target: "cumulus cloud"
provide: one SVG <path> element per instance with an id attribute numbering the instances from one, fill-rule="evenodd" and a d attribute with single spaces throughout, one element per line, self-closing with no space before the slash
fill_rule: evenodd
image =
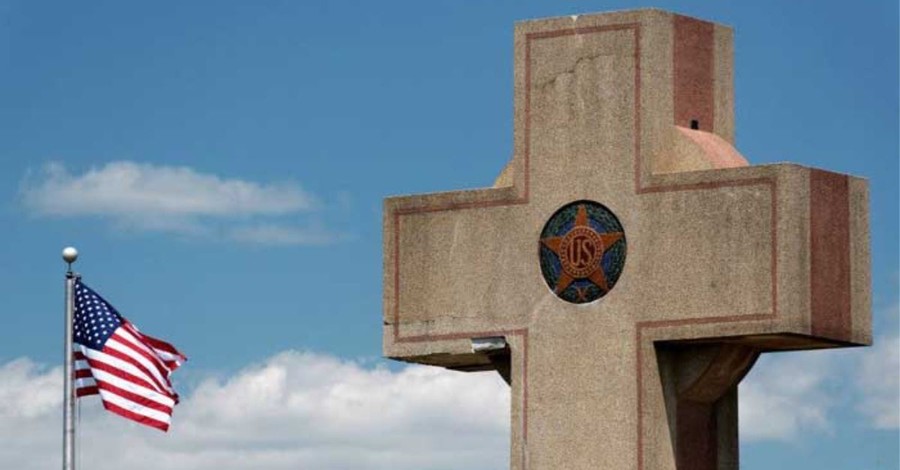
<path id="1" fill-rule="evenodd" d="M 860 410 L 868 417 L 875 428 L 884 429 L 897 429 L 900 425 L 900 379 L 900 336 L 880 338 L 872 350 L 866 351 L 862 361 L 858 376 L 862 388 L 866 391 L 860 404 Z"/>
<path id="2" fill-rule="evenodd" d="M 27 420 L 56 410 L 60 400 L 60 392 L 63 386 L 61 367 L 50 369 L 43 368 L 26 358 L 20 358 L 3 365 L 0 369 L 0 415 L 3 421 L 21 419 Z"/>
<path id="3" fill-rule="evenodd" d="M 460 468 L 499 469 L 508 467 L 509 389 L 495 373 L 465 374 L 433 368 L 412 366 L 395 371 L 311 353 L 286 352 L 241 371 L 227 380 L 210 379 L 199 384 L 175 410 L 172 430 L 166 435 L 103 412 L 95 398 L 84 401 L 80 429 L 82 466 L 102 470 L 123 468 L 185 470 L 265 468 L 270 469 L 456 469 Z M 0 397 L 5 397 L 6 408 L 0 408 L 0 461 L 11 468 L 26 470 L 59 466 L 60 424 L 59 369 L 43 370 L 25 359 L 5 364 L 0 371 Z M 47 388 L 50 400 L 33 405 L 28 392 Z"/>
<path id="4" fill-rule="evenodd" d="M 79 176 L 70 174 L 62 164 L 52 163 L 45 166 L 41 181 L 27 186 L 24 191 L 27 205 L 42 213 L 53 215 L 101 215 L 130 216 L 135 214 L 196 215 L 221 216 L 264 214 L 280 214 L 311 209 L 313 198 L 294 185 L 263 185 L 237 179 L 223 179 L 214 175 L 200 173 L 188 167 L 157 166 L 126 161 L 110 162 L 100 169 L 94 168 Z"/>
<path id="5" fill-rule="evenodd" d="M 741 438 L 752 440 L 792 440 L 807 432 L 830 433 L 834 427 L 833 420 L 837 410 L 844 407 L 856 411 L 858 416 L 868 427 L 876 429 L 897 429 L 900 425 L 900 340 L 897 329 L 900 318 L 900 306 L 896 305 L 890 308 L 876 313 L 890 326 L 887 333 L 876 336 L 873 347 L 867 348 L 764 354 L 741 384 L 739 394 L 740 403 L 739 412 Z"/>
<path id="6" fill-rule="evenodd" d="M 894 329 L 893 334 L 887 334 L 876 337 L 874 347 L 863 352 L 860 364 L 855 375 L 862 391 L 859 403 L 859 409 L 869 420 L 872 426 L 878 429 L 897 429 L 900 425 L 900 358 L 900 336 L 897 331 L 897 325 L 900 314 L 900 306 L 895 305 L 885 313 L 890 317 L 888 323 L 892 324 Z"/>
<path id="7" fill-rule="evenodd" d="M 508 468 L 510 394 L 508 386 L 494 373 L 468 374 L 421 366 L 407 366 L 395 371 L 319 354 L 287 351 L 226 377 L 205 379 L 183 394 L 182 403 L 176 407 L 171 430 L 167 435 L 104 412 L 96 397 L 83 400 L 79 432 L 82 467 L 100 469 L 236 470 L 250 468 L 282 469 L 313 468 L 322 470 L 353 469 L 499 469 Z M 878 348 L 861 355 L 861 351 L 815 351 L 764 355 L 741 385 L 739 410 L 741 439 L 791 441 L 812 433 L 829 433 L 835 428 L 834 416 L 860 402 L 859 414 L 874 427 L 897 428 L 897 392 L 896 385 L 897 337 L 892 341 L 880 341 Z M 4 467 L 28 470 L 60 466 L 61 368 L 48 368 L 23 358 L 0 365 L 0 460 Z M 846 381 L 857 373 L 861 380 Z"/>
<path id="8" fill-rule="evenodd" d="M 253 218 L 282 217 L 314 210 L 319 204 L 314 196 L 292 183 L 265 184 L 200 172 L 189 167 L 162 166 L 128 161 L 115 161 L 98 168 L 92 168 L 81 174 L 72 174 L 60 163 L 49 163 L 37 174 L 23 180 L 21 193 L 24 206 L 37 215 L 56 217 L 78 217 L 91 216 L 109 219 L 120 229 L 146 230 L 208 236 L 223 232 L 235 234 L 224 238 L 245 242 L 273 244 L 318 244 L 325 231 L 314 232 L 257 221 Z"/>
<path id="9" fill-rule="evenodd" d="M 739 387 L 739 422 L 741 439 L 751 440 L 792 440 L 807 432 L 827 433 L 831 431 L 830 414 L 838 404 L 838 398 L 830 391 L 829 382 L 840 379 L 834 360 L 837 351 L 808 351 L 763 354 Z"/>

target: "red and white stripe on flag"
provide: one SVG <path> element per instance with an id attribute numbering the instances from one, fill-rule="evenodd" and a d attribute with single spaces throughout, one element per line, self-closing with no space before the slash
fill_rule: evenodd
<path id="1" fill-rule="evenodd" d="M 128 419 L 165 431 L 169 428 L 173 407 L 179 401 L 170 381 L 170 374 L 187 359 L 170 344 L 140 333 L 133 325 L 125 321 L 113 333 L 100 350 L 80 344 L 74 344 L 74 358 L 75 390 L 78 397 L 99 394 L 104 407 L 108 410 Z"/>

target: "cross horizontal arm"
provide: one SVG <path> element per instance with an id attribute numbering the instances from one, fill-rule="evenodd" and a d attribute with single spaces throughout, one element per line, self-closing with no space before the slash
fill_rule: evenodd
<path id="1" fill-rule="evenodd" d="M 471 354 L 469 339 L 516 329 L 521 322 L 509 289 L 503 284 L 517 282 L 515 272 L 522 273 L 530 269 L 531 257 L 512 254 L 534 242 L 505 229 L 520 226 L 521 206 L 528 202 L 513 186 L 390 198 L 385 200 L 384 217 L 384 301 L 385 355 L 409 359 L 421 356 L 446 355 L 452 349 L 455 355 Z M 457 365 L 490 365 L 483 356 L 470 356 Z M 442 365 L 448 365 L 446 356 Z"/>
<path id="2" fill-rule="evenodd" d="M 648 204 L 671 211 L 683 204 L 702 218 L 701 230 L 690 233 L 692 221 L 687 209 L 671 217 L 687 226 L 685 234 L 672 232 L 670 226 L 660 222 L 667 216 L 658 213 L 653 229 L 656 246 L 648 256 L 665 265 L 668 259 L 683 267 L 700 257 L 696 270 L 684 269 L 689 274 L 678 280 L 685 295 L 674 295 L 665 303 L 656 298 L 669 288 L 660 284 L 653 275 L 661 268 L 644 270 L 645 295 L 634 296 L 650 305 L 666 305 L 670 311 L 646 314 L 644 324 L 658 329 L 659 339 L 691 340 L 709 338 L 756 336 L 766 338 L 764 350 L 870 343 L 870 300 L 867 287 L 870 260 L 868 250 L 867 187 L 864 179 L 791 164 L 776 164 L 720 170 L 655 175 L 641 191 Z M 667 245 L 659 241 L 667 237 L 674 240 Z M 722 292 L 722 286 L 731 286 L 732 292 Z M 784 340 L 774 340 L 779 334 Z"/>

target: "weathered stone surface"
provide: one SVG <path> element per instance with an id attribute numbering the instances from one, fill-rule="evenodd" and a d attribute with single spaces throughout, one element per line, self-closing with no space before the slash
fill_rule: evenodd
<path id="1" fill-rule="evenodd" d="M 495 369 L 498 359 L 471 352 L 471 338 L 504 335 L 509 345 L 509 375 L 512 385 L 512 469 L 737 469 L 737 384 L 761 352 L 871 344 L 867 184 L 862 179 L 789 164 L 749 166 L 733 146 L 732 33 L 726 27 L 653 9 L 522 22 L 515 29 L 515 153 L 494 188 L 390 198 L 384 204 L 384 352 L 387 357 L 463 370 Z M 619 282 L 600 300 L 577 305 L 559 299 L 544 281 L 538 261 L 539 237 L 548 218 L 563 205 L 585 199 L 599 202 L 616 214 L 627 238 L 627 258 Z"/>

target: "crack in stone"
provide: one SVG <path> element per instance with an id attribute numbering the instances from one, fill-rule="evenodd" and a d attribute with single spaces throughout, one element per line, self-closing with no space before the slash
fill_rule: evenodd
<path id="1" fill-rule="evenodd" d="M 556 74 L 551 78 L 542 82 L 534 84 L 540 91 L 544 91 L 544 89 L 553 84 L 561 77 L 565 75 L 573 75 L 579 66 L 584 62 L 593 61 L 605 56 L 615 56 L 615 54 L 605 54 L 602 53 L 578 58 L 572 66 L 563 71 Z"/>

